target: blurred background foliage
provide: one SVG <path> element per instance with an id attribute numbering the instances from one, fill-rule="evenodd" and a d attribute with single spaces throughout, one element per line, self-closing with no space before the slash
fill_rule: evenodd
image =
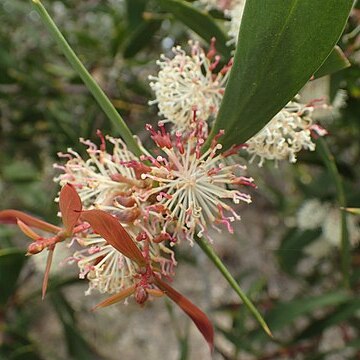
<path id="1" fill-rule="evenodd" d="M 243 220 L 234 239 L 218 242 L 215 248 L 262 311 L 275 335 L 274 341 L 266 337 L 235 298 L 222 293 L 213 300 L 207 295 L 209 312 L 217 328 L 215 359 L 360 359 L 359 329 L 360 325 L 360 254 L 358 242 L 352 247 L 350 288 L 342 288 L 339 250 L 335 246 L 323 256 L 310 247 L 323 235 L 321 226 L 303 230 L 297 220 L 300 207 L 309 199 L 337 208 L 337 195 L 334 181 L 318 151 L 302 153 L 296 165 L 282 164 L 278 169 L 271 163 L 260 169 L 253 165 L 249 171 L 258 181 L 251 208 L 244 210 Z M 79 137 L 95 139 L 96 128 L 115 135 L 101 110 L 50 38 L 29 2 L 20 0 L 0 0 L 0 188 L 1 208 L 14 208 L 24 210 L 56 222 L 56 207 L 53 201 L 58 188 L 51 182 L 55 173 L 51 165 L 57 161 L 57 153 L 71 147 L 83 154 L 84 149 L 78 141 Z M 190 36 L 201 37 L 207 43 L 216 32 L 218 39 L 218 49 L 225 58 L 231 54 L 231 48 L 227 46 L 226 19 L 220 11 L 208 11 L 197 2 L 187 2 L 159 0 L 134 0 L 82 1 L 46 1 L 49 12 L 81 59 L 124 117 L 134 132 L 144 139 L 144 124 L 157 121 L 156 109 L 146 104 L 153 96 L 148 85 L 147 75 L 156 73 L 156 61 L 161 53 L 167 53 L 174 44 L 185 44 Z M 0 359 L 116 359 L 122 355 L 122 349 L 109 347 L 110 339 L 93 342 L 93 327 L 83 325 L 91 322 L 90 305 L 73 298 L 71 290 L 82 294 L 83 287 L 72 273 L 54 274 L 46 301 L 40 302 L 41 273 L 35 263 L 24 257 L 25 240 L 14 228 L 0 226 Z M 360 3 L 353 11 L 339 45 L 351 61 L 351 67 L 314 82 L 312 89 L 305 90 L 304 96 L 314 97 L 319 91 L 334 108 L 318 112 L 320 122 L 329 132 L 328 143 L 344 182 L 348 207 L 360 207 Z M 163 352 L 163 358 L 194 359 L 196 354 L 189 346 L 188 325 L 178 324 L 170 307 L 167 322 L 172 324 L 179 346 L 172 357 Z M 202 271 L 203 261 L 186 252 L 178 255 L 194 271 Z M 214 287 L 211 270 L 204 282 Z M 51 327 L 59 328 L 52 339 Z M 133 310 L 121 307 L 120 313 Z M 359 232 L 358 218 L 353 218 Z"/>

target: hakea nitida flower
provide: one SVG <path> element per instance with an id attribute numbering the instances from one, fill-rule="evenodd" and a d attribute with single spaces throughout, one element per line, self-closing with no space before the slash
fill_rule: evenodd
<path id="1" fill-rule="evenodd" d="M 92 290 L 97 290 L 102 293 L 115 293 L 131 285 L 133 278 L 136 273 L 136 269 L 134 263 L 117 251 L 103 238 L 95 234 L 91 233 L 81 237 L 76 237 L 77 242 L 81 245 L 81 249 L 77 250 L 73 255 L 71 259 L 76 262 L 80 270 L 80 278 L 86 278 L 89 282 L 89 287 L 86 294 L 90 294 Z M 131 234 L 133 238 L 138 240 L 139 249 L 148 248 L 149 256 L 154 265 L 156 265 L 160 273 L 165 277 L 171 279 L 174 274 L 174 269 L 176 262 L 173 251 L 169 249 L 162 243 L 156 243 L 147 236 L 145 232 L 141 232 L 133 226 L 123 227 Z M 136 232 L 139 235 L 135 236 Z"/>
<path id="2" fill-rule="evenodd" d="M 251 156 L 251 161 L 258 157 L 260 159 L 259 166 L 262 166 L 265 159 L 278 161 L 288 159 L 292 164 L 297 161 L 296 155 L 303 149 L 315 151 L 315 144 L 312 140 L 312 136 L 323 136 L 327 132 L 319 126 L 314 124 L 310 116 L 314 108 L 313 104 L 305 105 L 297 102 L 291 101 L 257 134 L 248 141 L 246 149 Z"/>
<path id="3" fill-rule="evenodd" d="M 54 179 L 62 185 L 70 183 L 75 187 L 85 208 L 99 204 L 104 205 L 112 202 L 113 198 L 117 195 L 119 204 L 121 199 L 132 186 L 140 187 L 146 185 L 142 182 L 138 181 L 134 170 L 123 165 L 124 162 L 128 162 L 137 159 L 127 148 L 121 139 L 116 139 L 109 136 L 106 138 L 113 146 L 112 155 L 106 151 L 106 144 L 101 132 L 97 131 L 102 143 L 99 148 L 89 140 L 80 139 L 81 142 L 88 146 L 87 151 L 89 158 L 85 160 L 76 152 L 69 148 L 67 154 L 59 153 L 59 157 L 67 159 L 67 162 L 63 165 L 56 164 L 53 166 L 65 172 Z"/>
<path id="4" fill-rule="evenodd" d="M 29 237 L 34 241 L 28 247 L 27 255 L 33 255 L 39 253 L 45 249 L 49 250 L 42 290 L 42 296 L 44 297 L 46 292 L 49 274 L 52 261 L 53 253 L 57 244 L 85 230 L 88 226 L 78 223 L 82 208 L 81 201 L 74 188 L 70 185 L 66 185 L 61 189 L 59 199 L 59 206 L 64 228 L 58 227 L 41 220 L 35 218 L 20 211 L 14 210 L 8 210 L 0 211 L 0 223 L 17 223 L 20 229 Z M 31 228 L 35 228 L 53 234 L 51 237 L 45 237 L 38 234 Z"/>
<path id="5" fill-rule="evenodd" d="M 221 102 L 228 75 L 232 62 L 225 66 L 218 72 L 215 71 L 220 61 L 220 56 L 216 55 L 215 43 L 213 39 L 210 50 L 206 53 L 197 42 L 188 41 L 191 51 L 190 56 L 179 46 L 172 48 L 173 58 L 169 58 L 163 55 L 157 63 L 160 68 L 158 75 L 149 77 L 151 87 L 155 93 L 156 99 L 148 104 L 158 104 L 159 114 L 166 118 L 162 121 L 172 123 L 174 131 L 178 130 L 183 131 L 187 130 L 192 123 L 195 110 L 197 118 L 207 121 L 210 116 L 216 116 Z"/>
<path id="6" fill-rule="evenodd" d="M 155 143 L 163 151 L 164 156 L 160 155 L 156 157 L 148 156 L 142 159 L 151 162 L 150 170 L 142 174 L 143 179 L 153 181 L 153 187 L 144 190 L 143 195 L 144 199 L 156 198 L 157 203 L 167 210 L 164 214 L 164 229 L 173 235 L 173 239 L 186 238 L 192 243 L 195 235 L 201 236 L 208 228 L 210 224 L 216 228 L 215 224 L 224 224 L 230 232 L 233 232 L 230 222 L 240 218 L 236 211 L 225 201 L 229 199 L 238 204 L 241 200 L 247 203 L 251 202 L 250 196 L 239 191 L 238 186 L 243 185 L 252 185 L 253 179 L 239 175 L 246 167 L 238 164 L 228 165 L 224 160 L 237 151 L 239 147 L 234 147 L 224 153 L 218 153 L 222 146 L 216 142 L 223 132 L 221 132 L 215 137 L 210 148 L 202 153 L 205 140 L 201 122 L 197 122 L 197 127 L 188 135 L 184 137 L 178 132 L 173 136 L 166 132 L 163 124 L 159 123 L 160 131 L 156 132 L 149 124 L 147 127 Z"/>
<path id="7" fill-rule="evenodd" d="M 167 240 L 171 240 L 171 236 L 164 231 L 161 224 L 163 220 L 162 209 L 150 202 L 141 201 L 140 197 L 143 190 L 150 186 L 149 181 L 141 179 L 141 173 L 150 169 L 132 154 L 121 140 L 110 137 L 106 137 L 113 146 L 112 154 L 107 152 L 105 140 L 99 131 L 102 142 L 100 148 L 89 141 L 82 140 L 88 147 L 89 159 L 85 161 L 76 153 L 70 149 L 68 154 L 61 154 L 62 157 L 68 158 L 67 164 L 55 166 L 65 172 L 55 179 L 61 184 L 70 183 L 75 187 L 83 203 L 85 209 L 97 208 L 105 211 L 115 216 L 133 239 L 137 239 L 140 247 L 144 244 L 143 239 L 149 242 L 149 253 L 152 261 L 158 264 L 164 276 L 169 277 L 173 275 L 176 263 L 173 252 L 163 244 Z M 88 294 L 95 288 L 101 292 L 114 293 L 127 286 L 134 273 L 133 264 L 111 246 L 104 239 L 93 233 L 83 233 L 74 238 L 82 248 L 75 252 L 72 258 L 77 263 L 80 270 L 80 277 L 89 279 L 89 285 Z"/>
<path id="8" fill-rule="evenodd" d="M 100 210 L 89 210 L 83 212 L 81 216 L 83 220 L 90 224 L 93 230 L 97 233 L 119 252 L 128 259 L 133 262 L 136 272 L 133 277 L 133 284 L 100 303 L 94 308 L 99 308 L 108 306 L 123 300 L 132 295 L 138 304 L 142 305 L 152 296 L 157 297 L 165 295 L 175 302 L 192 320 L 207 341 L 211 349 L 213 349 L 214 339 L 214 331 L 212 325 L 206 315 L 198 308 L 186 298 L 161 279 L 161 273 L 157 267 L 151 260 L 148 248 L 139 249 L 137 245 L 116 218 L 105 212 Z"/>

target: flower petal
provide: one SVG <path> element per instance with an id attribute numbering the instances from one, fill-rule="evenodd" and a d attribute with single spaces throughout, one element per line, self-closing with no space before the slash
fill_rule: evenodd
<path id="1" fill-rule="evenodd" d="M 100 235 L 112 246 L 125 256 L 134 261 L 141 266 L 146 265 L 146 260 L 139 249 L 126 231 L 116 218 L 101 210 L 89 210 L 82 212 L 81 218 L 90 224 L 94 231 Z"/>
<path id="2" fill-rule="evenodd" d="M 64 226 L 65 226 L 66 232 L 70 235 L 72 234 L 74 226 L 75 226 L 80 216 L 82 208 L 82 204 L 79 196 L 74 188 L 71 184 L 67 184 L 60 190 L 59 201 L 59 206 Z"/>
<path id="3" fill-rule="evenodd" d="M 31 216 L 23 212 L 15 210 L 9 209 L 11 210 L 6 210 L 0 211 L 0 223 L 5 223 L 16 224 L 18 220 L 20 220 L 27 225 L 31 227 L 37 228 L 51 233 L 57 234 L 61 229 L 61 228 L 41 220 Z"/>
<path id="4" fill-rule="evenodd" d="M 135 291 L 136 286 L 134 285 L 130 287 L 122 290 L 118 293 L 108 298 L 95 306 L 92 310 L 97 310 L 95 309 L 106 307 L 114 304 L 126 298 L 134 293 Z"/>
<path id="5" fill-rule="evenodd" d="M 208 343 L 210 348 L 212 352 L 214 348 L 214 330 L 212 325 L 210 321 L 206 315 L 196 306 L 185 297 L 179 293 L 169 285 L 156 277 L 155 282 L 159 288 L 185 312 L 192 320 L 204 337 Z"/>

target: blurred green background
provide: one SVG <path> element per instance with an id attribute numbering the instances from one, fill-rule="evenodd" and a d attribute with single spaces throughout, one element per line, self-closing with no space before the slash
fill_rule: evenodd
<path id="1" fill-rule="evenodd" d="M 318 151 L 301 154 L 296 165 L 282 164 L 278 169 L 270 163 L 260 170 L 254 163 L 248 171 L 257 181 L 258 189 L 253 192 L 253 204 L 242 212 L 242 221 L 231 239 L 218 239 L 214 247 L 264 314 L 275 334 L 275 340 L 267 339 L 219 275 L 196 249 L 182 249 L 178 255 L 181 265 L 174 284 L 208 312 L 216 327 L 217 335 L 214 359 L 360 359 L 360 330 L 360 251 L 356 238 L 351 253 L 351 287 L 345 290 L 341 288 L 340 254 L 335 245 L 324 254 L 309 247 L 323 237 L 323 228 L 305 229 L 299 225 L 299 209 L 310 199 L 337 208 L 336 187 Z M 13 208 L 29 212 L 52 222 L 57 221 L 54 199 L 58 190 L 52 179 L 56 173 L 51 164 L 58 161 L 56 153 L 70 147 L 81 153 L 85 150 L 78 141 L 79 137 L 95 139 L 96 130 L 116 135 L 99 107 L 56 46 L 28 1 L 0 0 L 0 189 L 1 209 Z M 140 310 L 134 305 L 118 305 L 101 313 L 91 313 L 90 309 L 101 297 L 83 297 L 86 285 L 78 280 L 74 267 L 66 265 L 54 270 L 47 298 L 43 303 L 39 297 L 44 260 L 35 261 L 23 256 L 28 241 L 13 227 L 0 226 L 0 359 L 120 359 L 188 359 L 207 358 L 207 349 L 199 336 L 178 312 L 162 301 Z M 190 18 L 185 19 L 177 12 L 161 6 L 162 1 L 147 0 L 69 1 L 47 1 L 45 5 L 74 49 L 136 134 L 146 141 L 143 125 L 157 121 L 156 108 L 147 106 L 147 102 L 154 97 L 150 90 L 147 77 L 157 71 L 155 63 L 161 53 L 168 53 L 174 44 L 185 44 L 196 28 Z M 334 106 L 316 114 L 329 133 L 327 140 L 344 181 L 348 206 L 360 208 L 360 11 L 354 8 L 340 45 L 352 63 L 352 67 L 320 80 L 304 91 L 303 97 L 327 96 L 327 101 Z M 211 38 L 211 21 L 225 30 L 227 21 L 220 11 L 209 11 L 209 22 L 199 31 L 202 38 Z M 188 2 L 194 8 L 206 13 L 205 8 L 196 2 Z M 359 231 L 359 219 L 353 216 L 354 232 Z M 70 256 L 64 248 L 61 261 Z"/>

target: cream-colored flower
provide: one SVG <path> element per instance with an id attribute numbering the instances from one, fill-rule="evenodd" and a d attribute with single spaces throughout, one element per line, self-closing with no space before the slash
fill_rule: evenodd
<path id="1" fill-rule="evenodd" d="M 83 203 L 83 209 L 90 209 L 97 208 L 109 213 L 119 220 L 121 224 L 140 248 L 147 252 L 150 257 L 151 262 L 162 276 L 169 277 L 173 275 L 176 263 L 173 252 L 165 246 L 165 241 L 171 241 L 171 237 L 162 227 L 163 215 L 152 201 L 141 201 L 141 195 L 151 184 L 141 178 L 142 171 L 148 171 L 149 167 L 144 164 L 128 150 L 122 140 L 110 137 L 106 137 L 112 147 L 112 152 L 107 152 L 105 139 L 99 133 L 101 141 L 100 149 L 89 141 L 81 141 L 88 146 L 87 152 L 89 157 L 86 161 L 77 153 L 70 149 L 68 153 L 60 156 L 69 160 L 63 165 L 55 166 L 65 172 L 54 179 L 62 184 L 69 183 L 75 187 Z M 132 285 L 136 281 L 137 265 L 120 253 L 99 236 L 86 232 L 76 237 L 77 242 L 82 248 L 74 253 L 72 259 L 77 262 L 80 272 L 80 277 L 89 279 L 89 294 L 94 288 L 101 292 L 114 293 Z"/>
<path id="2" fill-rule="evenodd" d="M 62 186 L 67 183 L 74 185 L 82 201 L 84 207 L 109 204 L 118 195 L 128 190 L 131 186 L 137 182 L 136 176 L 134 170 L 123 165 L 124 162 L 135 160 L 136 158 L 127 148 L 121 139 L 118 139 L 107 136 L 107 140 L 113 145 L 113 149 L 112 153 L 108 153 L 105 148 L 105 143 L 104 138 L 100 148 L 90 141 L 81 139 L 79 140 L 87 146 L 88 159 L 84 160 L 79 154 L 70 148 L 66 154 L 58 153 L 61 158 L 68 159 L 64 165 L 55 164 L 54 167 L 64 172 L 54 179 Z"/>
<path id="3" fill-rule="evenodd" d="M 219 73 L 214 73 L 214 70 L 218 64 L 220 58 L 215 53 L 215 49 L 213 44 L 208 54 L 201 48 L 198 42 L 189 41 L 189 46 L 191 50 L 190 55 L 179 46 L 172 48 L 172 58 L 162 55 L 157 63 L 160 68 L 158 75 L 149 77 L 151 87 L 155 93 L 156 99 L 148 103 L 151 104 L 157 104 L 159 111 L 159 115 L 164 117 L 163 122 L 172 122 L 174 131 L 188 131 L 190 125 L 194 122 L 194 118 L 205 121 L 217 114 L 219 106 L 221 102 L 230 65 L 224 67 Z"/>
<path id="4" fill-rule="evenodd" d="M 116 293 L 135 284 L 137 280 L 138 266 L 131 260 L 124 256 L 109 244 L 102 238 L 95 234 L 91 234 L 85 237 L 77 238 L 77 241 L 82 248 L 74 253 L 72 258 L 78 265 L 80 271 L 79 278 L 86 278 L 89 282 L 89 287 L 86 294 L 90 294 L 92 290 L 97 290 L 101 293 Z M 174 253 L 163 244 L 157 244 L 150 241 L 146 243 L 148 247 L 151 261 L 161 275 L 169 278 L 174 275 L 174 267 L 176 264 Z M 128 226 L 126 229 L 134 240 L 140 233 L 134 226 Z M 145 242 L 136 242 L 144 250 Z"/>
<path id="5" fill-rule="evenodd" d="M 259 157 L 259 166 L 263 166 L 264 160 L 275 160 L 276 162 L 280 160 L 287 160 L 292 163 L 295 163 L 297 159 L 295 155 L 303 149 L 315 151 L 315 144 L 311 139 L 312 120 L 310 116 L 314 107 L 305 105 L 292 101 L 282 110 L 257 134 L 247 142 L 247 151 L 252 156 L 250 162 Z"/>
<path id="6" fill-rule="evenodd" d="M 211 147 L 202 154 L 201 152 L 204 142 L 203 134 L 200 121 L 197 128 L 187 138 L 178 133 L 173 138 L 163 130 L 156 133 L 152 127 L 148 127 L 156 144 L 162 149 L 164 156 L 160 155 L 155 158 L 149 158 L 152 163 L 151 170 L 143 174 L 142 178 L 151 180 L 157 185 L 146 192 L 146 197 L 156 196 L 157 201 L 168 210 L 168 216 L 163 227 L 176 238 L 185 238 L 192 243 L 195 235 L 201 236 L 210 226 L 214 227 L 218 224 L 224 224 L 230 233 L 232 231 L 231 222 L 240 217 L 234 209 L 226 201 L 230 200 L 236 204 L 242 202 L 251 203 L 250 196 L 239 191 L 239 185 L 252 185 L 252 179 L 240 175 L 247 167 L 237 164 L 229 165 L 223 160 L 233 152 L 230 151 L 220 154 L 221 145 L 217 143 L 218 135 L 213 141 Z"/>

